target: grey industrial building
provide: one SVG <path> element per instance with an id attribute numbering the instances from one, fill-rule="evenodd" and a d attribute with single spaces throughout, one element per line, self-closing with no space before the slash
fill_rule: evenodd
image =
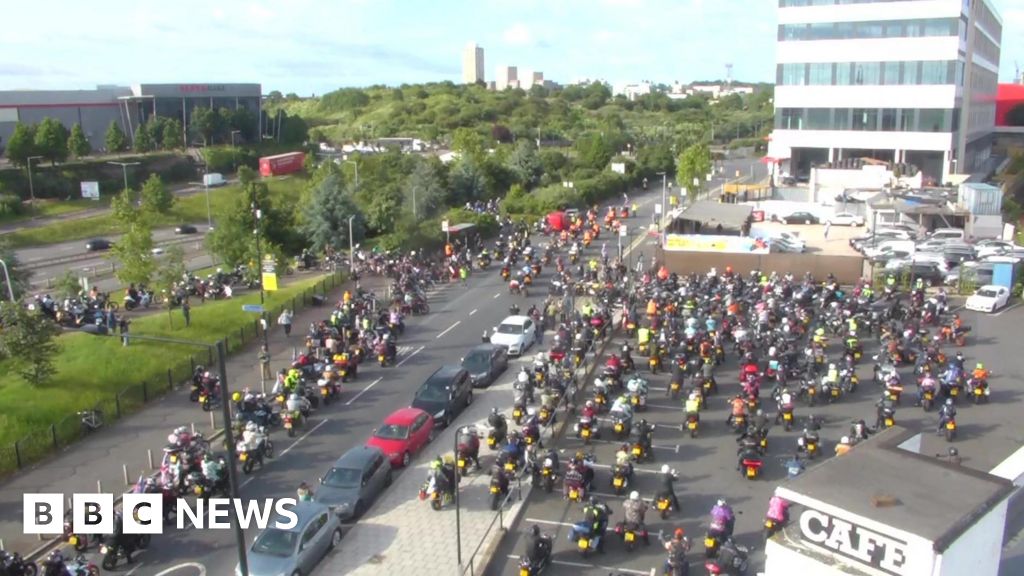
<path id="1" fill-rule="evenodd" d="M 154 115 L 180 119 L 185 129 L 186 142 L 192 111 L 198 107 L 233 110 L 239 108 L 251 111 L 261 124 L 256 133 L 262 134 L 261 84 L 201 84 L 139 84 L 128 87 L 118 86 L 99 86 L 94 90 L 40 90 L 0 91 L 0 146 L 7 141 L 17 123 L 37 124 L 47 117 L 56 118 L 69 128 L 76 123 L 81 125 L 94 150 L 101 150 L 104 145 L 104 136 L 110 123 L 115 120 L 130 138 L 134 137 L 136 129 Z"/>

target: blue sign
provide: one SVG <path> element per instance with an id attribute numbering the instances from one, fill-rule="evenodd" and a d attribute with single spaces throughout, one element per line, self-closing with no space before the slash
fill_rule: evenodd
<path id="1" fill-rule="evenodd" d="M 242 304 L 242 310 L 246 312 L 259 313 L 263 313 L 264 309 L 262 305 L 254 304 Z"/>

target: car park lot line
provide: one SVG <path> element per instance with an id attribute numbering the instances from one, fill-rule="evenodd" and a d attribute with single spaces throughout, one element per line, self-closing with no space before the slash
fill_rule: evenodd
<path id="1" fill-rule="evenodd" d="M 493 296 L 493 299 L 497 299 L 498 298 L 501 296 L 501 293 L 498 293 Z"/>
<path id="2" fill-rule="evenodd" d="M 469 314 L 469 316 L 473 316 L 479 310 L 477 309 L 473 309 Z"/>
<path id="3" fill-rule="evenodd" d="M 656 574 L 658 570 L 654 569 L 648 572 L 624 568 L 619 568 L 613 567 L 560 560 L 550 560 L 552 565 L 564 566 L 583 569 L 606 571 L 610 574 L 635 574 L 645 576 L 650 576 Z M 508 555 L 508 558 L 517 561 L 521 560 L 521 556 L 515 555 Z"/>
<path id="4" fill-rule="evenodd" d="M 418 348 L 397 364 L 396 367 L 401 367 L 404 363 L 423 350 L 426 346 L 421 346 Z"/>
<path id="5" fill-rule="evenodd" d="M 354 396 L 350 400 L 346 402 L 345 406 L 349 406 L 352 404 L 360 397 L 366 392 L 368 391 L 375 385 L 382 380 L 382 377 L 378 377 L 378 378 L 369 384 Z"/>
<path id="6" fill-rule="evenodd" d="M 434 338 L 439 339 L 446 335 L 449 332 L 461 324 L 461 321 L 457 321 L 454 323 L 449 327 L 440 333 Z"/>
<path id="7" fill-rule="evenodd" d="M 1022 303 L 1023 302 L 1019 302 L 1011 306 L 1007 307 L 1000 311 L 994 314 L 992 314 L 993 317 L 997 317 L 1015 308 L 1019 307 Z"/>

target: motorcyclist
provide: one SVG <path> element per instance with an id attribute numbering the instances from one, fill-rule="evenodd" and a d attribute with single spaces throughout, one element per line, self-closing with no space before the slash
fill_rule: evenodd
<path id="1" fill-rule="evenodd" d="M 637 435 L 638 433 L 637 443 L 642 447 L 645 454 L 650 454 L 652 447 L 652 438 L 654 426 L 645 419 L 641 419 L 637 425 Z"/>
<path id="2" fill-rule="evenodd" d="M 473 463 L 476 470 L 481 468 L 479 460 L 479 448 L 480 444 L 478 432 L 474 426 L 465 426 L 459 429 L 457 441 L 458 456 L 468 457 Z"/>
<path id="3" fill-rule="evenodd" d="M 534 389 L 532 379 L 530 378 L 530 374 L 526 367 L 524 366 L 517 375 L 517 380 L 515 386 L 518 389 L 522 391 L 527 403 L 534 403 Z"/>
<path id="4" fill-rule="evenodd" d="M 954 420 L 957 412 L 954 402 L 952 398 L 947 398 L 939 411 L 939 421 L 937 430 L 937 434 L 942 434 L 945 426 L 949 422 Z"/>
<path id="5" fill-rule="evenodd" d="M 299 501 L 312 501 L 313 497 L 313 493 L 309 485 L 305 482 L 301 482 L 297 489 L 297 496 Z"/>
<path id="6" fill-rule="evenodd" d="M 761 460 L 762 456 L 760 441 L 761 437 L 760 432 L 755 426 L 751 425 L 746 430 L 736 441 L 740 446 L 737 452 L 738 459 L 737 462 L 737 470 L 743 470 L 744 466 L 744 460 Z"/>
<path id="7" fill-rule="evenodd" d="M 286 410 L 294 414 L 297 413 L 307 417 L 311 410 L 311 405 L 308 399 L 300 395 L 297 391 L 293 391 L 288 397 L 286 401 Z"/>
<path id="8" fill-rule="evenodd" d="M 794 402 L 793 397 L 788 388 L 783 387 L 779 392 L 779 393 L 776 397 L 778 410 L 774 421 L 777 423 L 781 421 L 784 413 L 792 413 L 794 409 Z"/>
<path id="9" fill-rule="evenodd" d="M 552 543 L 550 538 L 542 534 L 538 525 L 534 524 L 530 529 L 526 537 L 526 551 L 525 555 L 529 559 L 530 565 L 536 569 L 545 566 L 550 558 L 552 550 Z"/>
<path id="10" fill-rule="evenodd" d="M 927 371 L 924 375 L 919 384 L 917 405 L 921 405 L 923 401 L 924 396 L 927 391 L 931 391 L 933 394 L 937 391 L 938 381 L 933 377 L 931 372 Z"/>
<path id="11" fill-rule="evenodd" d="M 63 554 L 58 550 L 53 550 L 41 564 L 42 572 L 43 576 L 66 576 L 68 572 Z M 0 566 L 6 570 L 8 566 Z"/>
<path id="12" fill-rule="evenodd" d="M 639 492 L 633 490 L 627 499 L 623 504 L 624 522 L 624 526 L 627 530 L 631 528 L 642 533 L 645 545 L 650 545 L 649 536 L 646 532 L 645 523 L 645 516 L 648 506 L 640 497 Z"/>
<path id="13" fill-rule="evenodd" d="M 689 420 L 691 417 L 695 419 L 699 422 L 699 414 L 701 403 L 701 397 L 699 391 L 693 390 L 688 396 L 684 405 L 684 410 L 686 419 Z"/>
<path id="14" fill-rule="evenodd" d="M 877 415 L 874 428 L 879 429 L 883 427 L 885 417 L 884 415 L 886 411 L 895 411 L 895 403 L 890 399 L 888 394 L 883 392 L 882 396 L 879 401 L 875 403 Z"/>
<path id="15" fill-rule="evenodd" d="M 746 417 L 747 404 L 741 395 L 735 395 L 730 401 L 730 415 L 727 417 L 726 424 L 732 426 L 737 417 Z"/>
<path id="16" fill-rule="evenodd" d="M 632 477 L 633 471 L 633 466 L 628 444 L 622 444 L 615 455 L 617 467 L 625 468 L 627 477 Z"/>
<path id="17" fill-rule="evenodd" d="M 598 551 L 603 553 L 604 549 L 605 535 L 608 526 L 608 522 L 611 512 L 607 505 L 599 501 L 595 497 L 591 496 L 583 511 L 585 520 L 591 524 L 592 532 L 593 536 L 598 538 L 598 542 L 597 547 Z"/>
<path id="18" fill-rule="evenodd" d="M 712 529 L 708 532 L 717 533 L 723 540 L 732 537 L 735 520 L 735 515 L 732 509 L 724 499 L 719 499 L 711 510 L 710 513 L 712 521 Z M 715 531 L 715 526 L 720 527 L 721 532 Z"/>
<path id="19" fill-rule="evenodd" d="M 689 539 L 685 536 L 684 528 L 677 528 L 674 532 L 672 539 L 664 543 L 665 550 L 668 554 L 665 565 L 665 571 L 667 575 L 676 575 L 687 576 L 688 572 L 688 563 L 685 556 L 690 547 Z"/>
<path id="20" fill-rule="evenodd" d="M 224 466 L 222 462 L 213 458 L 210 453 L 205 453 L 201 465 L 201 471 L 203 476 L 212 486 L 217 487 L 225 485 L 226 477 L 224 473 Z"/>
<path id="21" fill-rule="evenodd" d="M 788 522 L 789 517 L 788 510 L 790 503 L 786 500 L 777 495 L 773 495 L 769 501 L 766 517 L 780 524 L 784 524 Z"/>
<path id="22" fill-rule="evenodd" d="M 681 510 L 680 504 L 674 490 L 674 482 L 679 479 L 676 471 L 670 468 L 669 464 L 663 464 L 660 470 L 659 477 L 659 488 L 656 494 L 656 499 L 667 497 L 670 501 L 672 508 L 677 511 Z"/>
<path id="23" fill-rule="evenodd" d="M 507 421 L 504 415 L 500 413 L 497 407 L 493 407 L 487 421 L 493 432 L 494 436 L 500 440 L 505 438 L 507 434 Z"/>
<path id="24" fill-rule="evenodd" d="M 434 481 L 437 490 L 442 494 L 453 496 L 455 488 L 454 471 L 449 471 L 450 466 L 446 465 L 439 455 L 430 464 L 430 476 Z"/>
<path id="25" fill-rule="evenodd" d="M 563 498 L 568 498 L 571 489 L 582 489 L 584 486 L 585 480 L 580 466 L 575 465 L 575 463 L 571 462 L 563 478 Z"/>
<path id="26" fill-rule="evenodd" d="M 841 456 L 847 453 L 851 448 L 851 439 L 847 436 L 843 436 L 838 443 L 835 448 L 835 452 L 836 456 Z"/>
<path id="27" fill-rule="evenodd" d="M 972 373 L 972 379 L 979 383 L 987 383 L 987 379 L 990 377 L 990 372 L 986 369 L 982 363 L 977 363 L 975 368 Z"/>
<path id="28" fill-rule="evenodd" d="M 134 563 L 132 556 L 135 550 L 137 536 L 133 534 L 126 534 L 124 531 L 124 519 L 121 511 L 116 511 L 114 521 L 114 533 L 113 538 L 114 546 L 118 548 L 118 552 L 123 551 L 125 559 L 128 564 Z"/>

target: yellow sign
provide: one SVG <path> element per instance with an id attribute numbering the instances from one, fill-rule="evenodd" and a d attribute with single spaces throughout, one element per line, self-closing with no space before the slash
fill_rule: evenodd
<path id="1" fill-rule="evenodd" d="M 262 272 L 262 284 L 264 291 L 278 291 L 278 286 L 277 277 L 275 272 Z"/>
<path id="2" fill-rule="evenodd" d="M 672 195 L 673 196 L 669 196 L 669 204 L 672 206 L 676 206 L 678 203 L 678 199 L 676 196 Z"/>
<path id="3" fill-rule="evenodd" d="M 678 251 L 712 252 L 731 253 L 767 254 L 769 250 L 768 244 L 762 240 L 753 238 L 734 236 L 667 234 L 665 241 L 665 250 Z"/>

